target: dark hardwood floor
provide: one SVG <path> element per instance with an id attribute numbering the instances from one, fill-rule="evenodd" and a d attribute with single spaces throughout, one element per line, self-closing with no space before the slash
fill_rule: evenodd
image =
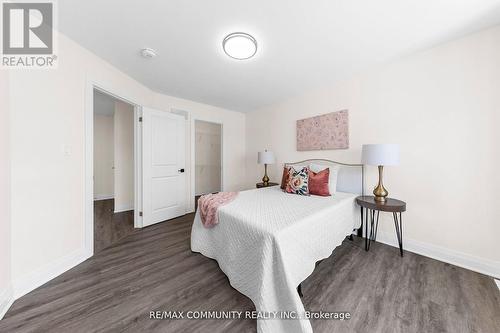
<path id="1" fill-rule="evenodd" d="M 110 199 L 108 200 L 104 200 L 94 201 L 94 254 L 98 253 L 104 249 L 115 243 L 119 240 L 134 232 L 134 210 L 124 212 L 114 213 L 114 199 Z"/>
<path id="2" fill-rule="evenodd" d="M 254 306 L 250 300 L 231 287 L 215 261 L 190 251 L 189 242 L 193 213 L 183 217 L 149 227 L 130 234 L 83 263 L 16 301 L 0 323 L 0 332 L 256 332 L 256 322 L 251 320 L 154 320 L 149 318 L 150 311 L 161 310 L 253 310 Z M 407 252 L 404 258 L 399 257 L 398 249 L 375 243 L 369 252 L 364 252 L 360 238 L 353 242 L 346 240 L 330 257 L 319 264 L 313 274 L 303 284 L 305 309 L 331 311 L 349 311 L 353 318 L 347 321 L 313 320 L 314 332 L 500 332 L 500 294 L 492 278 L 431 259 Z"/>

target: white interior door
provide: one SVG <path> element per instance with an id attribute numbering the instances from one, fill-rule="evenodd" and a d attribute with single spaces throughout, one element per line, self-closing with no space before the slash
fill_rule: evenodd
<path id="1" fill-rule="evenodd" d="M 170 219 L 186 214 L 186 199 L 186 178 L 184 170 L 185 166 L 185 121 L 184 117 L 167 112 L 152 109 L 144 107 L 142 116 L 143 172 L 143 227 Z"/>

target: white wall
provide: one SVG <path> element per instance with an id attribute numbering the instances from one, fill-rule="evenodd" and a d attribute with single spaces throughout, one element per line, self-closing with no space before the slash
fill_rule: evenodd
<path id="1" fill-rule="evenodd" d="M 119 101 L 115 102 L 114 123 L 114 174 L 115 212 L 131 210 L 134 208 L 134 109 L 132 105 Z"/>
<path id="2" fill-rule="evenodd" d="M 272 181 L 280 180 L 281 163 L 311 158 L 324 158 L 348 162 L 360 162 L 361 145 L 365 143 L 399 143 L 401 147 L 401 165 L 385 169 L 385 183 L 391 196 L 408 201 L 408 210 L 404 217 L 404 237 L 407 247 L 495 275 L 500 276 L 500 253 L 498 245 L 500 206 L 498 202 L 500 151 L 499 111 L 500 107 L 500 26 L 411 56 L 334 86 L 302 95 L 290 100 L 247 114 L 247 186 L 251 186 L 261 178 L 263 168 L 256 164 L 257 151 L 267 148 L 275 152 L 278 164 L 269 168 Z M 349 109 L 350 125 L 350 150 L 298 152 L 296 148 L 296 120 L 343 109 Z M 395 243 L 394 225 L 386 215 L 380 226 L 382 238 Z M 376 169 L 369 166 L 367 175 L 368 193 L 376 182 Z"/>
<path id="3" fill-rule="evenodd" d="M 245 114 L 231 111 L 216 107 L 160 94 L 154 94 L 152 102 L 152 107 L 160 110 L 172 110 L 172 109 L 189 111 L 189 116 L 187 120 L 187 127 L 186 131 L 187 135 L 186 144 L 187 148 L 186 161 L 186 168 L 188 188 L 186 200 L 191 203 L 190 210 L 194 210 L 194 173 L 190 172 L 196 167 L 191 162 L 192 157 L 194 157 L 194 150 L 192 144 L 194 137 L 194 120 L 201 120 L 218 123 L 222 124 L 223 147 L 222 149 L 223 169 L 222 173 L 223 181 L 223 191 L 237 191 L 246 188 L 245 181 L 245 164 L 246 148 L 245 123 L 246 119 Z"/>
<path id="4" fill-rule="evenodd" d="M 88 90 L 88 82 L 91 81 L 139 103 L 148 104 L 151 91 L 59 33 L 58 36 L 58 68 L 51 70 L 36 70 L 13 71 L 10 77 L 11 93 L 12 202 L 12 275 L 15 292 L 18 296 L 86 258 L 88 254 L 85 242 L 85 107 Z"/>
<path id="5" fill-rule="evenodd" d="M 61 34 L 55 34 L 58 41 L 58 68 L 51 70 L 26 70 L 13 72 L 9 79 L 11 107 L 12 215 L 12 278 L 16 296 L 31 290 L 85 259 L 91 252 L 85 241 L 85 109 L 88 96 L 92 96 L 91 82 L 136 104 L 160 108 L 166 111 L 176 108 L 187 110 L 210 121 L 223 121 L 229 125 L 223 131 L 229 142 L 223 151 L 227 166 L 224 176 L 227 189 L 239 189 L 244 184 L 245 128 L 245 115 L 206 105 L 155 93 Z M 191 161 L 188 153 L 187 164 Z"/>
<path id="6" fill-rule="evenodd" d="M 195 121 L 195 194 L 198 195 L 217 192 L 221 191 L 221 174 L 222 170 L 221 159 L 221 125 L 214 123 L 202 121 Z"/>
<path id="7" fill-rule="evenodd" d="M 12 299 L 11 278 L 11 218 L 10 214 L 11 204 L 10 172 L 10 165 L 11 161 L 10 156 L 9 118 L 10 114 L 9 105 L 9 94 L 8 71 L 4 70 L 0 70 L 0 320 L 9 306 Z"/>
<path id="8" fill-rule="evenodd" d="M 94 114 L 94 199 L 99 200 L 113 198 L 115 193 L 114 186 L 114 117 L 106 115 Z"/>

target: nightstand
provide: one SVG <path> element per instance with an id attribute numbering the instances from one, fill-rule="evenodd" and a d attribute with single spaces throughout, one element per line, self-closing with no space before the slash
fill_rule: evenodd
<path id="1" fill-rule="evenodd" d="M 374 196 L 359 196 L 356 198 L 356 202 L 361 208 L 361 220 L 363 224 L 363 228 L 365 235 L 365 250 L 369 252 L 370 243 L 371 241 L 375 242 L 378 228 L 379 216 L 380 212 L 389 212 L 393 214 L 393 217 L 401 256 L 403 256 L 402 229 L 402 213 L 406 211 L 406 203 L 400 200 L 389 198 L 387 198 L 385 202 L 379 202 L 374 200 Z M 368 224 L 370 220 L 370 235 L 368 235 Z"/>
<path id="2" fill-rule="evenodd" d="M 279 185 L 280 184 L 276 183 L 269 182 L 267 186 L 263 185 L 265 184 L 261 182 L 262 183 L 256 183 L 256 188 L 261 188 L 275 186 Z"/>

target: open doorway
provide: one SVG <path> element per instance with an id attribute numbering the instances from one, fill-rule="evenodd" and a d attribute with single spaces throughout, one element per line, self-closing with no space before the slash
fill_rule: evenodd
<path id="1" fill-rule="evenodd" d="M 93 142 L 94 180 L 93 184 L 94 212 L 94 254 L 110 246 L 120 239 L 134 232 L 134 179 L 135 164 L 134 159 L 134 105 L 130 104 L 94 88 L 93 95 L 94 106 L 93 123 Z"/>
<path id="2" fill-rule="evenodd" d="M 221 124 L 198 120 L 195 120 L 195 206 L 196 208 L 198 199 L 202 194 L 214 193 L 222 191 L 222 126 Z"/>

